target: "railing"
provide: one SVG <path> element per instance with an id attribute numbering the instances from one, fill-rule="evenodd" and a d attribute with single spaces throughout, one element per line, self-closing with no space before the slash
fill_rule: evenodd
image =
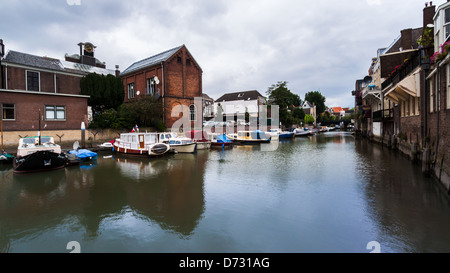
<path id="1" fill-rule="evenodd" d="M 373 113 L 373 121 L 378 122 L 388 120 L 393 118 L 393 109 L 387 109 L 383 110 L 375 111 Z"/>
<path id="2" fill-rule="evenodd" d="M 393 74 L 382 83 L 382 88 L 383 90 L 391 84 L 395 85 L 396 84 L 405 78 L 415 69 L 421 64 L 421 57 L 420 50 L 414 52 L 409 56 L 409 60 L 402 64 L 402 66 L 397 69 Z"/>

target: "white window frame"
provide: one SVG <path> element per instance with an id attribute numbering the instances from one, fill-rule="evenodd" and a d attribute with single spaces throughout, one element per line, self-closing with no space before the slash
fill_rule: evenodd
<path id="1" fill-rule="evenodd" d="M 127 85 L 128 89 L 127 87 L 128 91 L 128 99 L 131 99 L 135 97 L 134 87 L 134 83 L 130 83 Z M 131 91 L 133 92 L 130 92 Z"/>
<path id="2" fill-rule="evenodd" d="M 46 122 L 47 121 L 65 121 L 66 119 L 66 107 L 61 105 L 45 105 L 45 109 L 44 114 Z M 49 117 L 48 114 L 49 112 L 53 112 L 53 117 Z M 63 113 L 63 117 L 58 117 L 58 113 L 62 113 L 61 112 Z"/>
<path id="3" fill-rule="evenodd" d="M 154 95 L 155 93 L 155 83 L 153 79 L 152 78 L 148 78 L 147 81 L 147 86 L 146 95 Z"/>
<path id="4" fill-rule="evenodd" d="M 26 91 L 40 92 L 41 90 L 40 73 L 39 71 L 31 70 L 25 70 L 25 75 Z M 31 73 L 37 73 L 38 75 L 38 90 L 29 90 L 28 83 L 28 75 L 29 71 Z"/>

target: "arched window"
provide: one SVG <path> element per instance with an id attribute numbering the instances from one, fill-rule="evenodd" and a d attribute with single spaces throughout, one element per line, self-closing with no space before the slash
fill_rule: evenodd
<path id="1" fill-rule="evenodd" d="M 190 105 L 189 108 L 190 117 L 190 121 L 195 121 L 196 119 L 196 112 L 195 105 Z"/>

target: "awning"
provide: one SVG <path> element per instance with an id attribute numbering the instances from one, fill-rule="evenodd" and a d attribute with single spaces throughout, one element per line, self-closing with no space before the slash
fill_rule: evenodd
<path id="1" fill-rule="evenodd" d="M 420 66 L 412 73 L 390 89 L 383 96 L 394 102 L 398 104 L 400 100 L 406 101 L 409 100 L 409 96 L 420 97 Z"/>

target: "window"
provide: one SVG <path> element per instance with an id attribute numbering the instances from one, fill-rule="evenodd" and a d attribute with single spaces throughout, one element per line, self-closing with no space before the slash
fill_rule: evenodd
<path id="1" fill-rule="evenodd" d="M 154 95 L 155 93 L 155 83 L 152 78 L 148 79 L 147 80 L 147 85 L 146 94 L 149 95 Z"/>
<path id="2" fill-rule="evenodd" d="M 182 62 L 182 58 L 181 57 L 177 57 L 177 63 L 181 64 Z"/>
<path id="3" fill-rule="evenodd" d="M 196 120 L 196 116 L 195 105 L 191 105 L 189 106 L 190 116 L 190 121 L 194 121 Z"/>
<path id="4" fill-rule="evenodd" d="M 446 97 L 446 108 L 449 109 L 450 109 L 450 64 L 448 65 L 447 66 L 447 80 Z"/>
<path id="5" fill-rule="evenodd" d="M 40 89 L 39 84 L 40 86 L 39 79 L 39 72 L 30 71 L 26 71 L 27 83 L 27 90 L 30 91 L 39 91 Z"/>
<path id="6" fill-rule="evenodd" d="M 450 8 L 447 8 L 445 11 L 444 21 L 444 25 L 445 35 L 444 42 L 449 37 L 450 33 Z"/>
<path id="7" fill-rule="evenodd" d="M 434 106 L 433 108 L 434 104 L 434 79 L 431 79 L 430 82 L 430 95 L 429 93 L 430 97 L 429 102 L 430 103 L 429 108 L 431 114 L 434 110 Z"/>
<path id="8" fill-rule="evenodd" d="M 129 99 L 134 98 L 134 83 L 130 83 L 129 85 L 128 83 L 128 97 Z"/>
<path id="9" fill-rule="evenodd" d="M 2 116 L 3 120 L 15 120 L 15 105 L 13 104 L 2 104 Z"/>
<path id="10" fill-rule="evenodd" d="M 46 107 L 45 105 L 45 119 L 48 120 L 64 120 L 66 119 L 66 115 L 65 106 L 51 106 L 47 105 Z"/>
<path id="11" fill-rule="evenodd" d="M 189 66 L 191 65 L 191 63 L 190 59 L 186 59 L 186 65 Z"/>

